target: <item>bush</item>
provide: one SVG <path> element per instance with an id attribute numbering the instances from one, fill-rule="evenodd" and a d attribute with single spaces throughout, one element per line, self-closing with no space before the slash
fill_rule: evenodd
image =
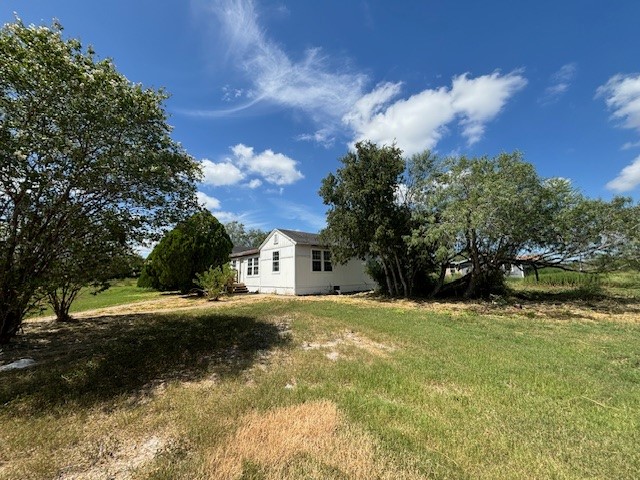
<path id="1" fill-rule="evenodd" d="M 164 236 L 148 257 L 139 279 L 138 286 L 143 287 L 150 287 L 164 291 L 179 290 L 183 293 L 190 291 L 194 286 L 194 279 L 196 275 L 204 272 L 207 268 L 220 266 L 228 262 L 232 247 L 231 242 L 222 224 L 208 211 L 201 211 L 178 225 Z"/>
<path id="2" fill-rule="evenodd" d="M 231 269 L 229 263 L 217 267 L 211 266 L 209 269 L 202 273 L 197 273 L 193 283 L 203 289 L 209 300 L 218 300 L 221 295 L 228 293 L 232 286 L 235 278 L 235 271 Z"/>

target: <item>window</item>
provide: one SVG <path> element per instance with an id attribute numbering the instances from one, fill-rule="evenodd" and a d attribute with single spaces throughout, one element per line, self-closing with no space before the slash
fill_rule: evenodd
<path id="1" fill-rule="evenodd" d="M 258 275 L 259 273 L 259 257 L 253 257 L 248 259 L 247 275 L 249 276 L 254 275 Z"/>
<path id="2" fill-rule="evenodd" d="M 275 272 L 279 272 L 279 251 L 274 251 L 272 254 L 272 271 Z"/>
<path id="3" fill-rule="evenodd" d="M 324 271 L 332 271 L 331 255 L 331 251 L 326 250 L 324 252 L 323 250 L 324 267 Z"/>
<path id="4" fill-rule="evenodd" d="M 274 234 L 274 238 L 273 241 L 274 245 L 277 245 L 279 242 L 278 234 L 276 234 L 278 233 Z"/>
<path id="5" fill-rule="evenodd" d="M 312 250 L 312 272 L 319 272 L 323 271 L 328 272 L 332 271 L 332 267 L 331 252 L 328 250 Z"/>

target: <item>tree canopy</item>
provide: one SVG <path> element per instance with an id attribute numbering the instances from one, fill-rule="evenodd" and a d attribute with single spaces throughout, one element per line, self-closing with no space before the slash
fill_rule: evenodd
<path id="1" fill-rule="evenodd" d="M 234 247 L 241 247 L 258 248 L 268 235 L 270 233 L 257 228 L 252 228 L 246 229 L 245 225 L 237 221 L 232 221 L 224 224 L 225 229 L 231 240 Z"/>
<path id="2" fill-rule="evenodd" d="M 174 229 L 167 233 L 156 246 L 148 257 L 138 282 L 140 287 L 150 287 L 165 291 L 179 290 L 184 294 L 198 285 L 194 282 L 197 275 L 203 273 L 213 266 L 214 269 L 227 263 L 232 249 L 232 243 L 224 227 L 209 211 L 203 210 L 177 225 Z"/>
<path id="3" fill-rule="evenodd" d="M 451 293 L 468 297 L 483 296 L 502 290 L 505 271 L 513 264 L 522 264 L 537 268 L 552 266 L 570 270 L 601 271 L 620 264 L 632 265 L 637 257 L 639 241 L 638 210 L 628 199 L 616 198 L 610 201 L 585 198 L 565 179 L 540 177 L 531 163 L 525 162 L 520 152 L 504 153 L 492 158 L 458 156 L 441 159 L 429 152 L 423 152 L 406 161 L 396 146 L 379 147 L 368 142 L 361 142 L 341 160 L 343 166 L 323 180 L 320 194 L 329 208 L 324 236 L 338 261 L 345 261 L 352 257 L 369 258 L 380 265 L 382 269 L 375 269 L 390 295 L 421 293 L 440 294 Z M 443 289 L 447 268 L 456 258 L 464 258 L 472 264 L 469 274 Z"/>
<path id="4" fill-rule="evenodd" d="M 77 250 L 77 240 L 91 237 L 88 233 L 107 224 L 117 224 L 123 243 L 140 242 L 158 233 L 162 226 L 175 222 L 195 209 L 195 182 L 200 174 L 198 164 L 171 137 L 163 104 L 167 94 L 132 83 L 107 59 L 99 60 L 91 49 L 84 49 L 78 40 L 63 38 L 61 25 L 29 27 L 18 20 L 4 26 L 0 32 L 0 193 L 0 342 L 7 342 L 17 331 L 24 315 L 53 270 Z"/>

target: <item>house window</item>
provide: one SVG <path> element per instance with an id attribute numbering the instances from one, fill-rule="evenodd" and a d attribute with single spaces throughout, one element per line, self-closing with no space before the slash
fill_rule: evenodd
<path id="1" fill-rule="evenodd" d="M 273 241 L 274 245 L 277 245 L 279 242 L 278 234 L 276 234 L 278 233 L 274 234 L 274 239 Z"/>
<path id="2" fill-rule="evenodd" d="M 275 272 L 279 272 L 279 251 L 274 251 L 272 254 L 272 271 Z"/>
<path id="3" fill-rule="evenodd" d="M 324 271 L 332 271 L 331 254 L 331 252 L 327 250 L 326 249 L 323 253 L 324 267 Z"/>
<path id="4" fill-rule="evenodd" d="M 327 272 L 332 271 L 332 267 L 331 252 L 328 250 L 312 250 L 312 272 L 319 272 L 323 271 Z"/>
<path id="5" fill-rule="evenodd" d="M 248 258 L 247 269 L 247 275 L 249 276 L 254 275 L 258 275 L 259 273 L 259 257 L 251 257 L 253 258 Z"/>

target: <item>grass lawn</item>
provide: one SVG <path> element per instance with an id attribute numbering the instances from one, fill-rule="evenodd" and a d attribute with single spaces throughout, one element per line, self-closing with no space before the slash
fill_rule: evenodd
<path id="1" fill-rule="evenodd" d="M 91 288 L 84 288 L 73 303 L 70 309 L 70 313 L 74 313 L 119 305 L 127 304 L 156 298 L 162 294 L 154 290 L 139 288 L 136 285 L 137 279 L 130 278 L 114 281 L 109 289 L 94 295 Z M 50 315 L 54 314 L 52 309 L 46 304 L 41 311 L 32 314 L 31 316 Z"/>
<path id="2" fill-rule="evenodd" d="M 175 298 L 173 304 L 159 302 L 159 308 L 81 316 L 76 324 L 62 325 L 40 320 L 27 321 L 24 336 L 0 355 L 1 364 L 22 357 L 33 357 L 39 364 L 29 369 L 0 373 L 0 479 L 148 478 L 153 479 L 269 479 L 568 478 L 637 478 L 640 467 L 640 302 L 607 300 L 588 302 L 525 301 L 517 305 L 388 301 L 358 297 L 279 298 L 251 295 L 213 303 Z"/>

